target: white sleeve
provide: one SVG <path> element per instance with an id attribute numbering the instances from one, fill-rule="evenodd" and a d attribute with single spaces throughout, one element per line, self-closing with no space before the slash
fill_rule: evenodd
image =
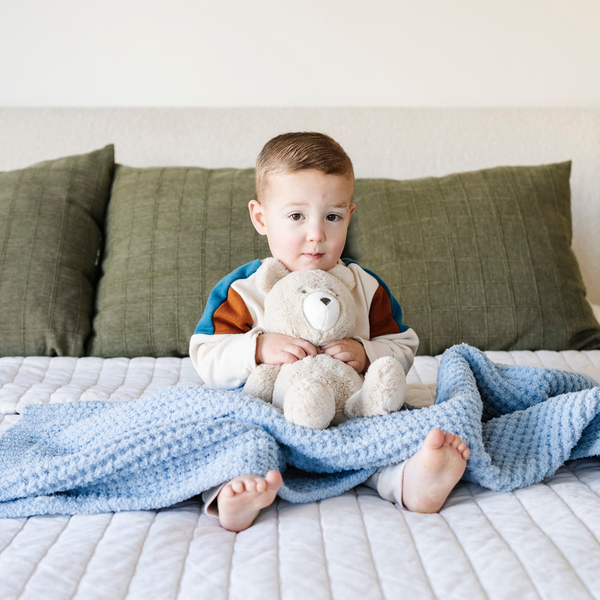
<path id="1" fill-rule="evenodd" d="M 362 343 L 368 358 L 371 363 L 380 358 L 386 356 L 394 356 L 402 365 L 407 375 L 413 364 L 414 359 L 419 343 L 418 335 L 410 328 L 401 333 L 384 335 L 368 340 L 360 338 L 354 338 Z"/>
<path id="2" fill-rule="evenodd" d="M 256 327 L 246 333 L 213 335 L 195 334 L 191 337 L 189 352 L 193 365 L 205 384 L 211 388 L 228 389 L 233 389 L 244 384 L 252 371 L 256 368 L 255 356 L 256 348 L 256 338 L 265 331 L 261 327 Z"/>

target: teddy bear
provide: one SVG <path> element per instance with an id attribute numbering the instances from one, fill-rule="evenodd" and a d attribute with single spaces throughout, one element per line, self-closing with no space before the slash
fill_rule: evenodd
<path id="1" fill-rule="evenodd" d="M 293 363 L 278 365 L 261 364 L 252 372 L 242 391 L 281 408 L 287 420 L 295 424 L 316 429 L 324 429 L 331 425 L 336 425 L 351 417 L 383 415 L 400 409 L 404 401 L 406 382 L 405 373 L 399 361 L 392 357 L 382 357 L 371 363 L 365 376 L 360 375 L 349 365 L 322 352 L 315 356 L 308 356 Z M 350 337 L 355 327 L 355 304 L 351 291 L 356 285 L 354 273 L 341 262 L 328 271 L 316 270 L 289 271 L 279 260 L 271 258 L 265 260 L 256 272 L 258 289 L 265 295 L 264 307 L 265 328 L 268 333 L 275 332 L 304 339 L 319 347 L 329 342 Z"/>

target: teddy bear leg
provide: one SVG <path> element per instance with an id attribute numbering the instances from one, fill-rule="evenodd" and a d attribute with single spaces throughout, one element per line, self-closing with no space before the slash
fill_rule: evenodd
<path id="1" fill-rule="evenodd" d="M 276 380 L 282 365 L 276 365 L 260 364 L 249 376 L 243 389 L 243 393 L 248 394 L 263 400 L 263 401 L 271 403 Z"/>
<path id="2" fill-rule="evenodd" d="M 284 398 L 284 415 L 287 420 L 295 424 L 316 429 L 324 429 L 328 427 L 335 415 L 335 401 L 333 392 L 318 380 L 313 378 L 298 378 L 287 391 Z"/>
<path id="3" fill-rule="evenodd" d="M 406 379 L 404 371 L 400 363 L 394 357 L 382 357 L 373 362 L 370 366 L 366 374 L 364 383 L 361 389 L 354 394 L 346 401 L 345 414 L 350 417 L 384 415 L 399 410 L 404 402 L 406 390 Z"/>

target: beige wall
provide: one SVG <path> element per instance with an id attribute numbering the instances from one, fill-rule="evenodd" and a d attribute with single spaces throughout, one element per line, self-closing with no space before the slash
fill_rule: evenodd
<path id="1" fill-rule="evenodd" d="M 0 0 L 0 106 L 507 106 L 600 106 L 600 2 L 594 0 L 79 0 Z"/>

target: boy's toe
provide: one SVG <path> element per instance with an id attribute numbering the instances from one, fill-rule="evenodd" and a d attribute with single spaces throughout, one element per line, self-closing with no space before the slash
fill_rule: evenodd
<path id="1" fill-rule="evenodd" d="M 233 489 L 231 485 L 225 485 L 219 494 L 219 496 L 228 497 L 226 498 L 232 497 L 235 495 L 235 491 Z"/>
<path id="2" fill-rule="evenodd" d="M 445 433 L 444 444 L 451 445 L 455 442 L 455 435 L 449 432 L 447 432 Z"/>
<path id="3" fill-rule="evenodd" d="M 277 471 L 273 470 L 268 472 L 265 478 L 267 485 L 268 489 L 274 490 L 278 490 L 281 486 L 283 482 L 282 475 Z"/>
<path id="4" fill-rule="evenodd" d="M 424 442 L 424 447 L 431 449 L 438 449 L 444 444 L 445 440 L 445 435 L 443 431 L 437 428 L 430 430 Z"/>
<path id="5" fill-rule="evenodd" d="M 455 438 L 452 444 L 452 446 L 458 450 L 463 443 L 464 443 L 460 436 L 456 435 L 455 434 Z"/>

